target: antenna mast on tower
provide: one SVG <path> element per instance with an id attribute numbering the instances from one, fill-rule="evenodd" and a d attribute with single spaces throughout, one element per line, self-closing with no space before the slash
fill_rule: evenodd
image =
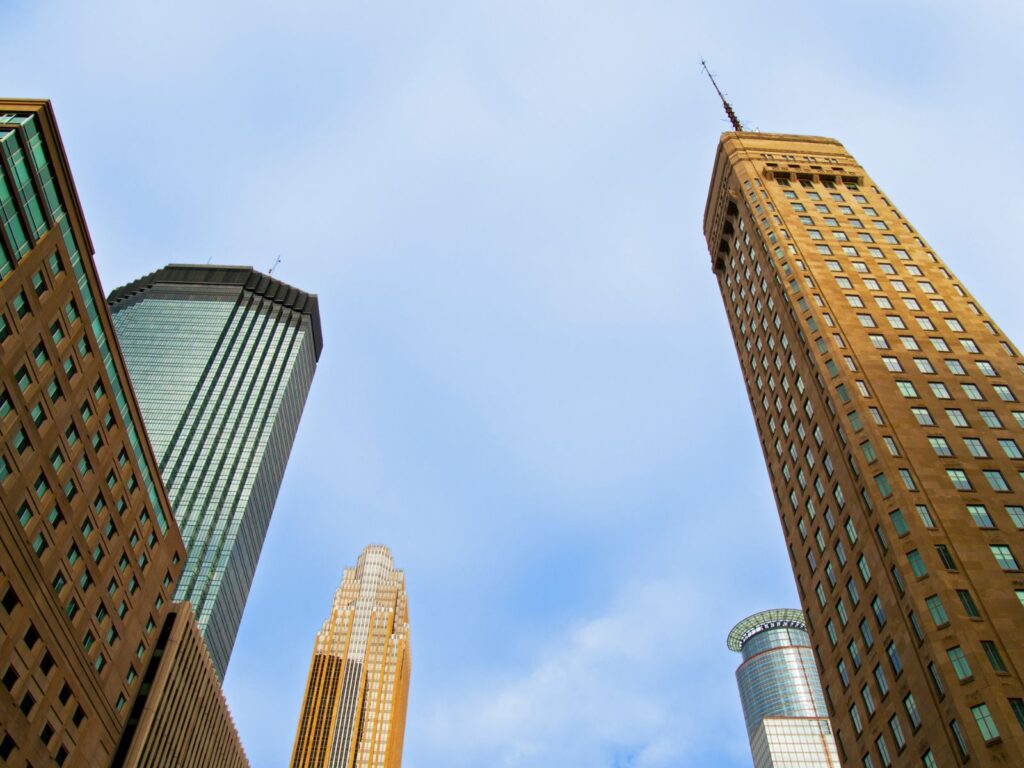
<path id="1" fill-rule="evenodd" d="M 703 69 L 708 76 L 723 105 L 727 116 L 732 125 L 737 132 L 743 132 L 744 128 L 731 105 L 725 97 L 707 66 L 705 61 L 702 58 L 701 63 Z"/>

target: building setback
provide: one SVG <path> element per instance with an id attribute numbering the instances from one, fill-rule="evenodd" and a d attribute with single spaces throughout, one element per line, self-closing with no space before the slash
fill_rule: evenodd
<path id="1" fill-rule="evenodd" d="M 186 556 L 128 378 L 92 258 L 93 249 L 49 102 L 0 100 L 0 502 L 0 763 L 6 766 L 107 766 L 140 688 L 141 676 L 149 664 Z"/>
<path id="2" fill-rule="evenodd" d="M 171 265 L 112 292 L 109 301 L 119 339 L 188 554 L 175 598 L 192 604 L 219 677 L 225 673 L 290 452 L 323 343 L 317 298 L 245 266 Z"/>
<path id="3" fill-rule="evenodd" d="M 403 572 L 395 569 L 388 548 L 372 544 L 364 549 L 354 569 L 345 569 L 343 580 L 334 597 L 331 613 L 316 638 L 291 764 L 292 768 L 400 768 L 401 763 L 410 672 L 408 608 Z"/>
<path id="4" fill-rule="evenodd" d="M 1020 572 L 1024 549 L 1024 373 L 1019 352 L 962 284 L 839 142 L 826 138 L 740 132 L 721 136 L 704 218 L 705 235 L 737 350 L 844 766 L 1016 764 L 1024 751 L 1024 573 Z"/>
<path id="5" fill-rule="evenodd" d="M 736 675 L 755 768 L 840 768 L 839 759 L 804 618 L 799 610 L 775 609 L 755 614 L 738 623 L 728 635 L 728 649 L 742 654 L 743 660 Z"/>
<path id="6" fill-rule="evenodd" d="M 211 768 L 250 768 L 222 692 L 219 681 L 189 604 L 174 604 L 155 644 L 161 653 L 153 659 L 143 677 L 143 693 L 135 701 L 119 748 L 112 763 L 112 768 Z"/>

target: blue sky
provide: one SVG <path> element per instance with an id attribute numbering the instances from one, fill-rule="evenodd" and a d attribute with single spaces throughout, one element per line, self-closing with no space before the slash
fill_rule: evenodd
<path id="1" fill-rule="evenodd" d="M 717 137 L 728 126 L 698 64 L 706 56 L 744 119 L 761 130 L 832 135 L 844 142 L 1014 339 L 1024 341 L 1023 260 L 1015 249 L 1022 205 L 1020 75 L 1024 6 L 1010 0 L 869 0 L 859 3 L 505 1 L 335 2 L 0 3 L 6 94 L 53 98 L 107 290 L 175 260 L 270 266 L 280 253 L 279 277 L 320 295 L 325 346 L 226 679 L 226 693 L 254 768 L 287 765 L 314 636 L 343 572 L 367 542 L 387 543 L 407 575 L 412 622 L 413 669 L 405 768 L 727 767 L 751 765 L 725 636 L 735 621 L 759 609 L 797 604 L 785 550 L 721 304 L 701 234 L 701 219 Z"/>

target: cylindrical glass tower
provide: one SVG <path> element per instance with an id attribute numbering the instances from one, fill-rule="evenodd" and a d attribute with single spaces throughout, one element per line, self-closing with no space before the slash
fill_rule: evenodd
<path id="1" fill-rule="evenodd" d="M 736 673 L 755 768 L 839 767 L 839 761 L 817 669 L 802 612 L 790 609 L 775 609 L 755 614 L 738 623 L 729 634 L 727 641 L 728 649 L 742 653 L 743 660 Z"/>

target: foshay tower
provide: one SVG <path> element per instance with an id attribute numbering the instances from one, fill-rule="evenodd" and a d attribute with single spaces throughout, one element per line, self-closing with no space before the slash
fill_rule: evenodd
<path id="1" fill-rule="evenodd" d="M 1015 764 L 1024 752 L 1024 572 L 1024 371 L 1018 350 L 921 236 L 837 140 L 817 137 L 729 132 L 719 142 L 704 219 L 704 230 L 744 377 L 844 765 L 888 765 Z"/>

